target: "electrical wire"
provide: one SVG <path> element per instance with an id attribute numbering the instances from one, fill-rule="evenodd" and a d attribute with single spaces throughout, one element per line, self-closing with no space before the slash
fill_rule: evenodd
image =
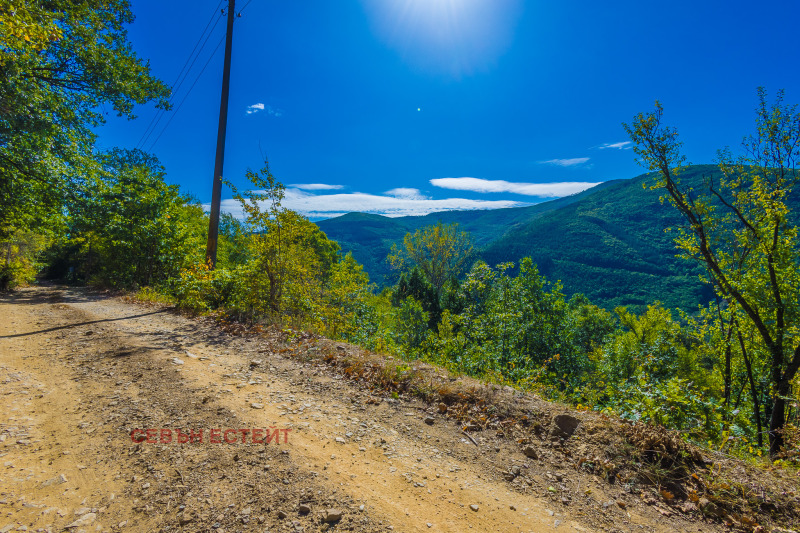
<path id="1" fill-rule="evenodd" d="M 170 99 L 170 103 L 173 103 L 178 94 L 180 88 L 199 57 L 207 42 L 213 33 L 209 33 L 199 51 L 181 80 L 175 88 Z M 155 131 L 162 119 L 167 114 L 167 110 L 161 110 L 154 118 L 156 122 L 152 125 L 152 129 L 144 135 L 140 145 L 144 146 Z M 216 23 L 212 31 L 216 28 Z"/>
<path id="2" fill-rule="evenodd" d="M 241 15 L 247 7 L 252 1 L 253 0 L 248 0 L 248 2 L 240 9 L 238 14 Z"/>
<path id="3" fill-rule="evenodd" d="M 186 80 L 189 73 L 205 47 L 206 44 L 222 17 L 222 16 L 217 17 L 216 21 L 197 52 L 187 70 L 186 66 L 204 35 L 217 13 L 215 13 L 209 22 L 195 45 L 194 49 L 185 63 L 176 80 L 177 86 L 174 87 L 173 94 L 170 103 L 177 96 L 177 92 Z M 225 38 L 224 34 L 207 60 L 165 125 L 150 145 L 148 151 L 152 151 L 162 136 L 164 134 L 205 71 L 211 61 L 216 54 Z M 156 130 L 166 111 L 163 111 L 151 121 L 152 130 L 145 134 L 139 144 L 143 147 Z M 242 12 L 248 7 L 252 0 L 248 0 L 246 4 L 239 10 L 238 15 L 241 16 Z M 217 10 L 224 0 L 220 0 Z M 182 72 L 186 69 L 185 73 Z"/>
<path id="4" fill-rule="evenodd" d="M 202 52 L 206 44 L 222 17 L 217 13 L 224 0 L 220 0 L 213 12 L 212 15 L 183 65 L 172 85 L 171 95 L 169 101 L 170 104 L 174 101 L 180 88 Z M 153 117 L 145 130 L 135 148 L 143 148 L 149 138 L 152 134 L 167 111 L 162 109 L 157 112 Z M 209 27 L 216 17 L 216 21 L 209 31 Z M 203 44 L 200 47 L 201 40 Z M 198 45 L 200 49 L 198 52 Z"/>
<path id="5" fill-rule="evenodd" d="M 190 94 L 211 61 L 216 54 L 226 37 L 223 35 L 218 44 L 213 51 L 190 87 L 166 124 L 150 146 L 148 151 L 152 151 L 158 141 L 167 129 Z"/>
<path id="6" fill-rule="evenodd" d="M 183 73 L 184 70 L 197 49 L 197 47 L 205 34 L 208 30 L 209 27 L 216 17 L 218 17 L 217 13 L 224 0 L 220 0 L 213 12 L 211 17 L 205 27 L 203 31 L 197 41 L 189 56 L 185 62 L 175 81 L 173 83 L 173 87 L 175 86 Z M 217 23 L 219 22 L 219 18 L 217 18 Z M 213 27 L 212 30 L 213 33 Z"/>

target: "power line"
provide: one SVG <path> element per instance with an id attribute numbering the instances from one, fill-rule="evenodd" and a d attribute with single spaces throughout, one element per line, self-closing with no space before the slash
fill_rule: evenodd
<path id="1" fill-rule="evenodd" d="M 209 33 L 191 64 L 189 68 L 184 74 L 177 87 L 174 88 L 173 93 L 170 99 L 171 104 L 177 97 L 178 92 L 186 79 L 189 73 L 205 47 L 205 45 L 213 33 L 210 33 Z M 154 118 L 155 122 L 152 126 L 152 129 L 144 135 L 140 145 L 144 146 L 152 135 L 167 112 L 166 110 L 162 110 Z M 212 32 L 216 27 L 216 23 L 212 29 Z M 218 17 L 217 22 L 220 21 Z"/>
<path id="2" fill-rule="evenodd" d="M 224 0 L 220 0 L 213 13 L 196 43 L 189 56 L 185 62 L 175 81 L 173 83 L 173 87 L 177 83 L 195 51 L 200 42 L 203 38 L 211 24 L 217 16 L 217 13 Z M 217 18 L 217 23 L 219 22 L 219 18 Z M 213 27 L 211 31 L 213 32 Z"/>
<path id="3" fill-rule="evenodd" d="M 225 38 L 224 34 L 213 51 L 192 84 L 175 110 L 172 115 L 156 138 L 150 146 L 148 151 L 151 151 L 155 146 L 163 134 L 167 129 L 190 94 L 209 64 L 216 54 Z"/>
<path id="4" fill-rule="evenodd" d="M 205 47 L 205 46 L 213 33 L 213 31 L 221 19 L 223 17 L 220 15 L 211 31 L 206 38 L 197 54 L 192 61 L 191 64 L 183 76 L 181 80 L 174 89 L 176 93 L 179 91 L 181 86 L 182 86 L 191 70 Z"/>
<path id="5" fill-rule="evenodd" d="M 169 102 L 172 103 L 177 96 L 179 90 L 192 68 L 202 52 L 208 40 L 222 17 L 217 13 L 224 0 L 220 0 L 213 12 L 211 17 L 196 42 L 192 50 L 187 58 L 173 83 Z M 136 146 L 138 148 L 144 146 L 167 111 L 162 109 L 154 115 Z M 209 27 L 216 17 L 216 22 L 209 32 Z M 197 48 L 202 40 L 203 43 L 198 52 Z M 187 70 L 190 60 L 191 64 Z"/>
<path id="6" fill-rule="evenodd" d="M 248 1 L 242 8 L 239 12 L 238 14 L 241 15 L 247 7 L 252 1 L 253 0 L 248 0 Z"/>

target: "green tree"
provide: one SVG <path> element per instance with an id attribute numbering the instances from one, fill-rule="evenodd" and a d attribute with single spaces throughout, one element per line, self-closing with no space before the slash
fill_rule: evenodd
<path id="1" fill-rule="evenodd" d="M 689 333 L 672 316 L 671 312 L 657 303 L 648 307 L 645 313 L 637 316 L 623 307 L 615 309 L 622 327 L 609 337 L 607 342 L 596 350 L 594 357 L 599 371 L 590 379 L 598 380 L 595 385 L 603 392 L 597 404 L 610 408 L 628 418 L 655 423 L 669 428 L 684 430 L 697 439 L 720 436 L 722 411 L 719 407 L 719 399 L 707 368 L 702 367 L 695 344 Z"/>
<path id="2" fill-rule="evenodd" d="M 220 218 L 218 241 L 218 259 L 217 263 L 220 268 L 234 268 L 238 265 L 245 264 L 249 257 L 247 248 L 245 244 L 246 238 L 246 232 L 243 223 L 229 213 L 221 213 Z"/>
<path id="3" fill-rule="evenodd" d="M 54 0 L 30 2 L 11 0 L 0 4 L 0 242 L 12 240 L 15 234 L 43 225 L 62 215 L 64 199 L 75 193 L 76 185 L 94 169 L 94 128 L 103 123 L 107 107 L 121 116 L 133 118 L 133 104 L 156 100 L 160 107 L 168 107 L 169 88 L 151 75 L 148 65 L 133 52 L 127 40 L 125 25 L 134 21 L 128 0 Z"/>
<path id="4" fill-rule="evenodd" d="M 415 266 L 419 267 L 433 287 L 437 299 L 441 298 L 445 284 L 453 277 L 458 277 L 468 265 L 473 253 L 470 235 L 466 232 L 460 231 L 457 223 L 444 225 L 440 222 L 435 225 L 416 230 L 413 234 L 408 232 L 404 238 L 402 247 L 393 244 L 388 259 L 392 268 L 399 270 L 405 270 Z"/>
<path id="5" fill-rule="evenodd" d="M 340 338 L 365 345 L 369 343 L 369 337 L 377 331 L 377 319 L 375 313 L 370 304 L 372 286 L 369 282 L 369 278 L 362 265 L 356 262 L 349 252 L 333 266 L 325 288 L 324 305 L 322 309 L 325 331 L 334 338 Z"/>
<path id="6" fill-rule="evenodd" d="M 768 364 L 769 358 L 750 321 L 746 320 L 735 302 L 720 301 L 711 303 L 696 316 L 686 316 L 687 329 L 694 339 L 695 349 L 710 372 L 704 372 L 701 376 L 713 373 L 713 395 L 721 400 L 723 423 L 730 432 L 756 442 L 759 450 L 762 446 L 762 420 L 766 418 L 762 409 L 769 394 Z M 749 398 L 752 410 L 744 410 L 739 407 Z"/>
<path id="7" fill-rule="evenodd" d="M 395 339 L 397 343 L 408 350 L 406 357 L 414 356 L 421 345 L 428 335 L 428 328 L 427 326 L 429 319 L 428 313 L 424 311 L 422 305 L 412 297 L 407 297 L 401 304 L 396 313 L 396 328 Z"/>
<path id="8" fill-rule="evenodd" d="M 51 244 L 53 233 L 46 235 L 41 232 L 27 230 L 15 232 L 13 239 L 0 240 L 0 255 L 2 259 L 0 263 L 0 291 L 11 289 L 18 285 L 33 282 L 41 266 L 40 254 Z"/>
<path id="9" fill-rule="evenodd" d="M 616 325 L 611 313 L 591 303 L 585 295 L 579 293 L 572 296 L 568 302 L 568 316 L 569 328 L 572 332 L 572 344 L 579 353 L 584 355 L 590 353 L 605 343 L 608 337 L 614 330 Z"/>
<path id="10" fill-rule="evenodd" d="M 321 300 L 324 284 L 338 260 L 339 245 L 328 239 L 318 226 L 303 216 L 281 206 L 285 188 L 270 172 L 268 164 L 260 172 L 248 171 L 247 176 L 253 185 L 253 189 L 239 194 L 234 187 L 234 196 L 240 203 L 245 214 L 247 236 L 245 240 L 250 258 L 240 272 L 245 277 L 240 302 L 245 313 L 251 316 L 271 315 L 277 318 L 285 315 L 296 321 L 301 321 L 316 311 L 315 307 Z"/>
<path id="11" fill-rule="evenodd" d="M 24 46 L 40 51 L 48 47 L 52 41 L 57 41 L 63 36 L 63 32 L 56 22 L 56 13 L 49 11 L 38 3 L 8 0 L 4 6 L 0 6 L 0 25 L 4 28 L 0 33 L 0 54 L 7 50 Z"/>
<path id="12" fill-rule="evenodd" d="M 512 263 L 504 263 L 493 269 L 481 261 L 476 262 L 460 286 L 460 298 L 464 303 L 464 311 L 452 317 L 447 312 L 447 324 L 440 326 L 439 349 L 456 357 L 456 366 L 465 371 L 480 375 L 490 373 L 515 381 L 529 378 L 534 374 L 551 373 L 553 380 L 561 389 L 574 384 L 586 367 L 586 353 L 581 357 L 572 342 L 573 332 L 570 328 L 569 310 L 559 283 L 551 284 L 540 274 L 530 258 L 523 258 L 516 277 L 510 277 L 506 272 L 514 267 Z M 447 339 L 462 348 L 456 351 L 442 344 Z"/>
<path id="13" fill-rule="evenodd" d="M 759 89 L 755 134 L 744 139 L 744 154 L 734 159 L 727 150 L 720 153 L 720 167 L 724 176 L 717 184 L 710 180 L 702 193 L 683 186 L 679 173 L 686 159 L 681 154 L 676 130 L 662 125 L 663 107 L 657 102 L 655 112 L 637 115 L 631 123 L 624 125 L 644 165 L 660 175 L 653 188 L 663 189 L 672 206 L 681 214 L 685 223 L 681 228 L 676 243 L 683 257 L 699 262 L 706 267 L 718 296 L 738 304 L 743 316 L 757 333 L 770 358 L 768 367 L 772 406 L 769 425 L 769 452 L 773 457 L 781 451 L 787 404 L 791 390 L 791 383 L 800 367 L 800 268 L 798 264 L 797 224 L 786 203 L 789 196 L 795 193 L 800 175 L 796 164 L 800 155 L 800 117 L 795 106 L 784 106 L 782 91 L 772 106 L 768 105 L 765 90 Z"/>
<path id="14" fill-rule="evenodd" d="M 424 276 L 418 267 L 415 267 L 409 272 L 401 274 L 400 278 L 392 294 L 392 302 L 395 307 L 400 307 L 403 301 L 408 297 L 412 297 L 422 305 L 424 311 L 428 313 L 429 319 L 428 325 L 429 329 L 434 330 L 441 317 L 441 307 L 437 296 L 434 289 Z"/>
<path id="15" fill-rule="evenodd" d="M 64 248 L 78 252 L 67 260 L 74 267 L 107 286 L 130 287 L 160 284 L 176 276 L 183 267 L 197 260 L 202 250 L 204 214 L 201 206 L 180 194 L 177 186 L 165 184 L 164 170 L 156 158 L 141 151 L 115 149 L 99 157 L 101 167 L 94 177 L 83 184 L 69 204 L 70 214 L 67 230 L 69 241 Z"/>

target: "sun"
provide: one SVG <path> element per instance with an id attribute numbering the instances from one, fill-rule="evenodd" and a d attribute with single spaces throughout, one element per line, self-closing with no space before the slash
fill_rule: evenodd
<path id="1" fill-rule="evenodd" d="M 516 21 L 521 13 L 521 0 L 361 0 L 370 16 L 377 36 L 400 54 L 405 61 L 419 67 L 447 72 L 459 76 L 487 68 L 507 49 L 511 42 Z"/>

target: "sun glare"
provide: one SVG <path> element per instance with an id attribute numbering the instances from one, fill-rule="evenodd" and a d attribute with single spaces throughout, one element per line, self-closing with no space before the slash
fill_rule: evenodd
<path id="1" fill-rule="evenodd" d="M 394 49 L 408 62 L 415 66 L 460 76 L 489 68 L 511 43 L 515 21 L 520 11 L 520 2 L 516 0 L 362 0 L 378 36 L 389 46 Z"/>

